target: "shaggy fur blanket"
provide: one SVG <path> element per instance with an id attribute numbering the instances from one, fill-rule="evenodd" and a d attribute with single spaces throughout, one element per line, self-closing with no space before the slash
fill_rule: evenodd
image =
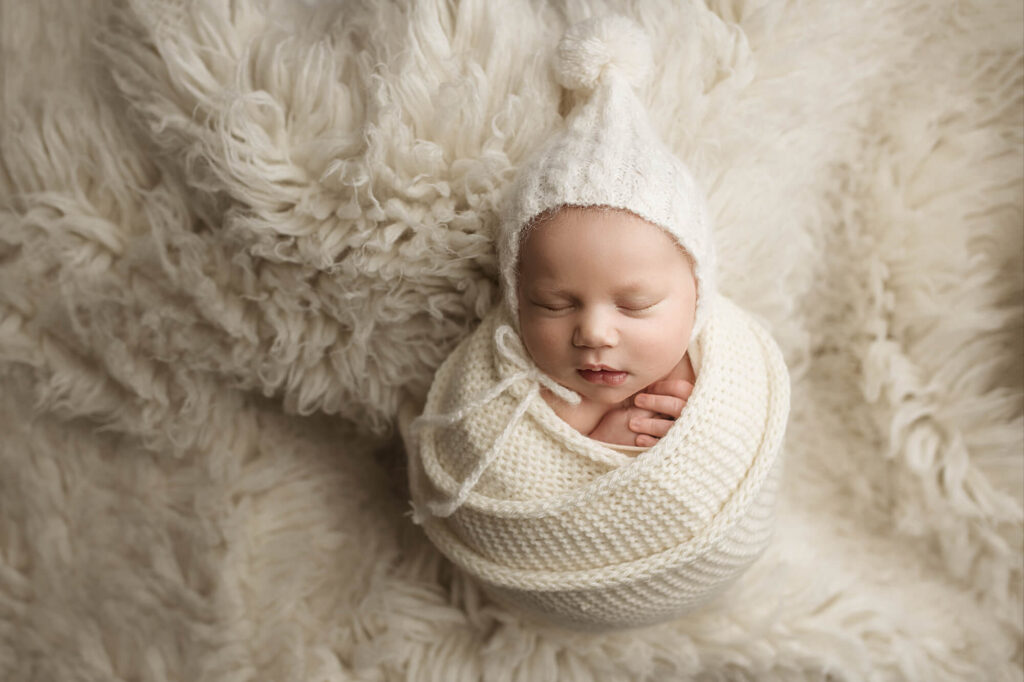
<path id="1" fill-rule="evenodd" d="M 1024 6 L 1017 0 L 819 2 L 809 0 L 401 2 L 9 0 L 0 4 L 0 673 L 4 680 L 1019 680 L 1024 668 L 1024 310 Z M 650 33 L 658 66 L 643 98 L 661 135 L 707 189 L 716 227 L 721 291 L 762 320 L 784 352 L 794 388 L 775 541 L 713 608 L 642 630 L 592 635 L 536 625 L 493 603 L 444 559 L 411 521 L 395 415 L 404 398 L 423 399 L 435 369 L 496 302 L 495 211 L 515 169 L 567 110 L 549 58 L 566 24 L 612 10 L 632 17 Z"/>

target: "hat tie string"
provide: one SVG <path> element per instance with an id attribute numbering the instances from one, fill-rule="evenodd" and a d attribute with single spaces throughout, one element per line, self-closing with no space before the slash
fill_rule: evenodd
<path id="1" fill-rule="evenodd" d="M 494 335 L 494 342 L 499 354 L 519 370 L 472 399 L 464 406 L 452 412 L 419 416 L 410 423 L 410 432 L 414 437 L 413 448 L 418 448 L 419 443 L 418 432 L 426 426 L 451 426 L 492 401 L 517 382 L 527 379 L 532 384 L 526 394 L 520 401 L 505 427 L 467 477 L 461 482 L 455 495 L 446 501 L 427 501 L 425 510 L 413 503 L 412 521 L 419 526 L 429 515 L 441 518 L 448 517 L 463 504 L 485 471 L 498 456 L 516 426 L 525 414 L 531 403 L 539 394 L 542 386 L 570 404 L 577 405 L 582 400 L 579 394 L 557 383 L 527 359 L 527 352 L 515 330 L 508 323 L 497 326 Z"/>

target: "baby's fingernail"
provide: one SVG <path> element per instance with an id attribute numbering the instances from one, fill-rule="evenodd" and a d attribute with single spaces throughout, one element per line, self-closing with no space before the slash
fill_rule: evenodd
<path id="1" fill-rule="evenodd" d="M 642 404 L 647 402 L 647 396 L 642 394 L 640 394 L 635 397 L 634 402 L 638 404 Z"/>

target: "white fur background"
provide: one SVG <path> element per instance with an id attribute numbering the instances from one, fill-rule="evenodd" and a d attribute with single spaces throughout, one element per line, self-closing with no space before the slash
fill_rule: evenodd
<path id="1" fill-rule="evenodd" d="M 59 680 L 1020 680 L 1024 667 L 1024 11 L 1019 0 L 797 0 L 490 2 L 169 2 L 165 0 L 2 0 L 0 9 L 0 679 Z M 643 630 L 596 636 L 547 629 L 496 607 L 443 561 L 410 520 L 393 420 L 401 400 L 423 398 L 433 370 L 496 300 L 495 211 L 517 165 L 568 109 L 549 69 L 552 50 L 567 23 L 610 10 L 628 14 L 649 30 L 657 59 L 656 79 L 642 95 L 660 132 L 707 188 L 715 217 L 722 291 L 761 317 L 784 349 L 794 384 L 778 535 L 768 553 L 721 602 L 686 619 Z"/>

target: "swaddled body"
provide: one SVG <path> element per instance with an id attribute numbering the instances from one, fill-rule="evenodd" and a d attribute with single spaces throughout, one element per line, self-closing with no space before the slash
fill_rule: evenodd
<path id="1" fill-rule="evenodd" d="M 638 27 L 618 16 L 571 26 L 559 47 L 559 82 L 589 95 L 517 177 L 502 221 L 498 248 L 504 299 L 440 367 L 419 418 L 407 408 L 399 422 L 408 447 L 413 516 L 440 550 L 498 599 L 548 619 L 574 627 L 596 629 L 644 625 L 673 617 L 703 603 L 732 581 L 762 552 L 770 539 L 781 445 L 789 409 L 789 379 L 780 351 L 766 331 L 737 305 L 717 295 L 711 224 L 704 199 L 687 167 L 659 141 L 631 87 L 650 63 L 650 49 Z"/>
<path id="2" fill-rule="evenodd" d="M 429 393 L 418 435 L 408 429 L 411 414 L 402 420 L 404 437 L 410 445 L 409 476 L 416 518 L 436 546 L 496 598 L 544 619 L 579 629 L 602 629 L 643 626 L 680 615 L 706 602 L 734 580 L 765 549 L 771 537 L 781 461 L 779 457 L 789 406 L 789 382 L 782 356 L 771 337 L 747 314 L 724 297 L 694 345 L 699 351 L 696 383 L 685 410 L 658 444 L 640 453 L 625 454 L 572 428 L 538 395 L 542 379 L 513 330 L 511 315 L 504 304 L 495 309 L 441 366 Z"/>

